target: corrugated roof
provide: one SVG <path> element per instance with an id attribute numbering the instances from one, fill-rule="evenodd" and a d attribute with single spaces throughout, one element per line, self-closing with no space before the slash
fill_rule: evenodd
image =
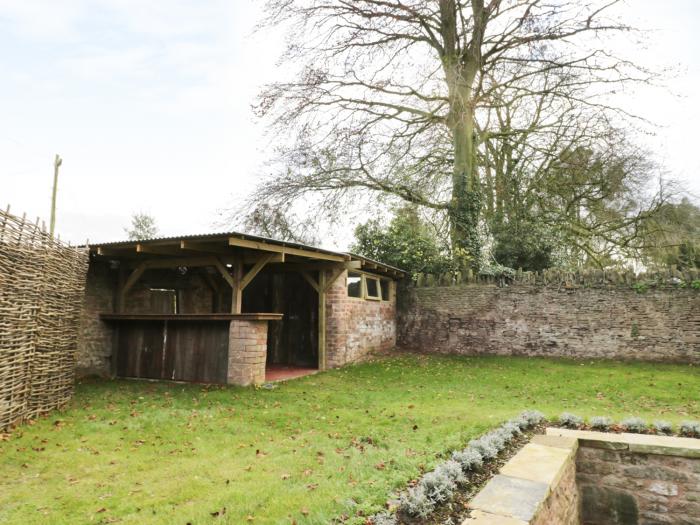
<path id="1" fill-rule="evenodd" d="M 294 248 L 321 253 L 352 258 L 374 264 L 389 269 L 406 274 L 407 272 L 399 268 L 356 254 L 325 249 L 323 248 L 290 241 L 283 241 L 272 238 L 233 231 L 221 232 L 199 234 L 194 234 L 178 236 L 169 236 L 159 237 L 141 240 L 133 240 L 117 241 L 102 243 L 91 243 L 90 248 L 96 248 L 109 247 L 116 248 L 139 244 L 155 244 L 172 242 L 177 241 L 201 241 L 221 239 L 226 239 L 230 237 L 236 237 L 247 240 L 271 244 L 278 246 Z"/>

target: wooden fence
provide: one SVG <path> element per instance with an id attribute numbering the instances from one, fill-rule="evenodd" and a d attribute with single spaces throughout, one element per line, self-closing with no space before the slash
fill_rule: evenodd
<path id="1" fill-rule="evenodd" d="M 21 422 L 65 405 L 72 395 L 79 320 L 84 290 L 88 259 L 87 250 L 67 245 L 52 237 L 42 228 L 10 213 L 0 210 L 0 432 Z"/>

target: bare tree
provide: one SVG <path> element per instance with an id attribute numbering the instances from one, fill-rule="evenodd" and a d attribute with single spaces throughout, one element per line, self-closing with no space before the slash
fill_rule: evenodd
<path id="1" fill-rule="evenodd" d="M 267 203 L 260 203 L 251 210 L 247 210 L 242 217 L 242 224 L 245 232 L 284 241 L 291 241 L 311 245 L 320 244 L 320 240 L 316 236 L 312 221 L 300 217 L 290 209 L 271 205 Z"/>
<path id="2" fill-rule="evenodd" d="M 321 194 L 327 213 L 340 210 L 359 192 L 372 191 L 445 213 L 449 219 L 452 250 L 470 264 L 478 264 L 480 249 L 478 230 L 483 200 L 482 185 L 488 176 L 485 150 L 490 139 L 504 133 L 502 126 L 493 127 L 493 111 L 505 103 L 533 107 L 528 101 L 546 91 L 550 104 L 596 107 L 600 112 L 620 113 L 610 102 L 610 92 L 631 81 L 649 82 L 651 74 L 607 52 L 601 38 L 604 34 L 631 30 L 626 25 L 607 19 L 606 14 L 617 1 L 527 0 L 268 0 L 266 24 L 285 26 L 289 31 L 289 45 L 282 61 L 300 66 L 295 80 L 271 84 L 260 95 L 258 114 L 269 119 L 277 140 L 277 168 L 252 196 L 253 202 L 288 203 L 312 193 Z"/>

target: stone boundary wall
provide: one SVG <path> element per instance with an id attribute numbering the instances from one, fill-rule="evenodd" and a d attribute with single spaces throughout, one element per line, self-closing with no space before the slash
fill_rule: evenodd
<path id="1" fill-rule="evenodd" d="M 470 517 L 465 520 L 462 525 L 493 525 L 497 524 L 520 525 L 580 525 L 580 500 L 576 480 L 576 453 L 578 446 L 578 440 L 574 438 L 537 435 L 501 468 L 500 473 L 493 477 L 479 493 L 473 498 L 469 505 L 472 510 Z"/>
<path id="2" fill-rule="evenodd" d="M 399 347 L 410 350 L 471 355 L 511 355 L 632 360 L 689 363 L 700 363 L 700 292 L 696 272 L 635 276 L 628 274 L 597 272 L 574 274 L 553 271 L 539 274 L 521 273 L 514 279 L 479 278 L 458 282 L 458 276 L 436 278 L 420 276 L 416 283 L 402 286 L 397 307 L 397 342 Z"/>
<path id="3" fill-rule="evenodd" d="M 700 443 L 698 439 L 636 434 L 620 434 L 547 428 L 548 437 L 576 438 L 579 444 L 576 460 L 576 479 L 581 495 L 581 525 L 629 525 L 647 523 L 663 524 L 667 523 L 682 524 L 700 523 Z"/>
<path id="4" fill-rule="evenodd" d="M 536 272 L 517 270 L 510 275 L 502 274 L 497 276 L 484 274 L 474 275 L 470 269 L 467 273 L 453 272 L 441 274 L 424 274 L 420 273 L 415 276 L 414 282 L 417 287 L 434 286 L 449 286 L 463 284 L 520 284 L 554 286 L 567 288 L 590 287 L 607 287 L 611 285 L 625 284 L 634 287 L 679 287 L 692 286 L 695 281 L 696 286 L 700 285 L 700 270 L 692 269 L 680 271 L 674 265 L 665 269 L 642 273 L 637 273 L 630 271 L 587 269 L 576 271 L 568 271 L 554 268 Z"/>

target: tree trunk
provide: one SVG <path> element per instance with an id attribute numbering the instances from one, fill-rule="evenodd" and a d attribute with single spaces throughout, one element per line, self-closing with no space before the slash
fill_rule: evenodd
<path id="1" fill-rule="evenodd" d="M 454 162 L 452 180 L 452 194 L 449 209 L 452 248 L 455 257 L 462 265 L 478 269 L 481 247 L 478 230 L 482 201 L 482 197 L 476 164 L 475 123 L 473 92 L 473 85 L 481 60 L 480 52 L 485 22 L 483 15 L 483 0 L 473 0 L 474 20 L 473 39 L 468 49 L 459 49 L 456 6 L 454 0 L 440 0 L 441 30 L 443 41 L 443 51 L 442 62 L 448 88 L 449 102 L 449 112 L 447 122 L 453 141 Z"/>
<path id="2" fill-rule="evenodd" d="M 452 129 L 455 159 L 453 173 L 452 197 L 449 211 L 452 247 L 457 260 L 464 266 L 468 266 L 474 269 L 478 269 L 481 247 L 481 243 L 478 232 L 478 227 L 482 202 L 482 196 L 476 171 L 473 116 L 473 111 L 467 107 L 462 109 Z"/>

